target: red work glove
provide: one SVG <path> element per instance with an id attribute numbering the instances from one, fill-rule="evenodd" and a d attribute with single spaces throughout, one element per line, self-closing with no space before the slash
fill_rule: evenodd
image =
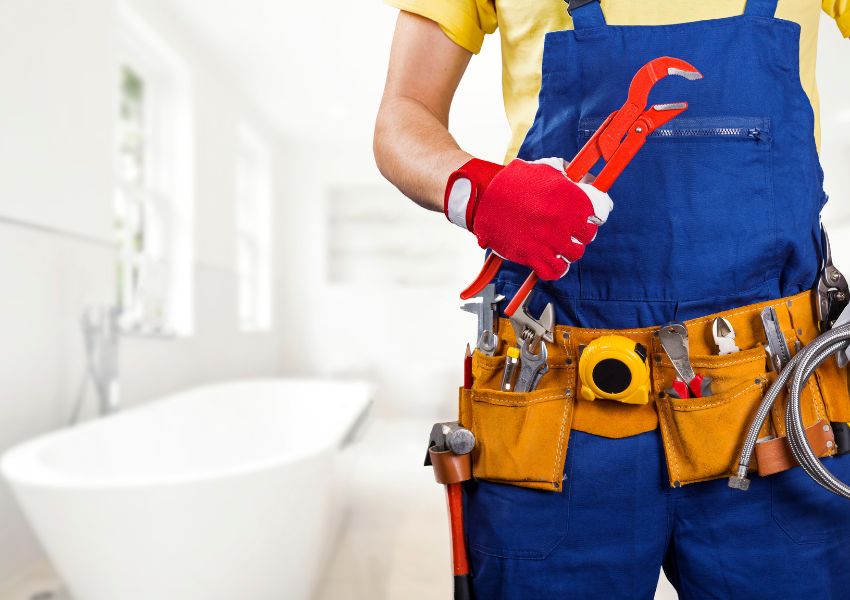
<path id="1" fill-rule="evenodd" d="M 587 183 L 574 183 L 566 177 L 564 159 L 549 158 L 533 162 L 514 160 L 505 166 L 476 159 L 471 160 L 449 177 L 445 194 L 444 211 L 450 221 L 473 232 L 482 248 L 489 248 L 503 258 L 528 266 L 543 280 L 556 280 L 566 275 L 571 264 L 583 256 L 586 245 L 594 240 L 599 226 L 605 223 L 613 206 L 610 197 Z"/>

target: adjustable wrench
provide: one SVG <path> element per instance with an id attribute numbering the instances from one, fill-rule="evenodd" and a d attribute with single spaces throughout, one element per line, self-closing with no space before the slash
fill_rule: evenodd
<path id="1" fill-rule="evenodd" d="M 554 341 L 553 331 L 554 327 L 554 308 L 551 303 L 547 304 L 539 319 L 533 318 L 528 311 L 528 296 L 511 318 L 511 323 L 514 330 L 520 352 L 520 372 L 513 390 L 517 392 L 529 392 L 535 390 L 542 377 L 548 370 L 548 352 L 544 341 Z"/>
<path id="2" fill-rule="evenodd" d="M 535 354 L 530 350 L 529 343 L 525 340 L 519 339 L 518 342 L 520 350 L 520 372 L 515 385 L 514 391 L 522 393 L 527 392 L 534 391 L 538 385 L 542 377 L 548 370 L 548 352 L 545 343 L 539 344 L 539 352 Z"/>
<path id="3" fill-rule="evenodd" d="M 481 302 L 469 302 L 461 306 L 461 310 L 477 315 L 478 325 L 477 349 L 483 354 L 490 356 L 495 355 L 499 348 L 498 325 L 498 304 L 506 298 L 502 295 L 496 295 L 494 284 L 490 284 L 474 297 L 481 298 Z"/>

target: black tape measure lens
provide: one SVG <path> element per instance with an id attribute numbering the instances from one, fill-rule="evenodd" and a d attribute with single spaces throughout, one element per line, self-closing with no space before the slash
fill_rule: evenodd
<path id="1" fill-rule="evenodd" d="M 632 376 L 631 372 L 626 364 L 616 359 L 610 358 L 600 361 L 593 369 L 592 376 L 595 383 L 598 388 L 610 394 L 618 394 L 628 389 L 632 381 Z"/>
<path id="2" fill-rule="evenodd" d="M 579 360 L 579 376 L 581 384 L 580 396 L 591 401 L 601 398 L 631 404 L 646 404 L 649 400 L 650 379 L 646 347 L 624 336 L 610 335 L 598 338 L 589 343 L 584 349 Z"/>

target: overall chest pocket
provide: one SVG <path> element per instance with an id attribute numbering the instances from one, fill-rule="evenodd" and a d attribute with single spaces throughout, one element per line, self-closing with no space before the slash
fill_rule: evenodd
<path id="1" fill-rule="evenodd" d="M 595 270 L 604 269 L 611 256 L 640 256 L 642 260 L 630 261 L 623 286 L 634 282 L 637 293 L 644 289 L 641 282 L 663 280 L 665 296 L 685 300 L 728 295 L 764 287 L 765 283 L 777 277 L 779 260 L 776 242 L 776 224 L 771 163 L 772 138 L 770 120 L 763 117 L 722 116 L 691 118 L 683 115 L 652 133 L 645 144 L 611 189 L 616 208 L 595 244 L 595 251 L 585 258 L 585 267 Z M 582 146 L 602 124 L 602 118 L 585 118 L 579 122 L 578 141 Z"/>

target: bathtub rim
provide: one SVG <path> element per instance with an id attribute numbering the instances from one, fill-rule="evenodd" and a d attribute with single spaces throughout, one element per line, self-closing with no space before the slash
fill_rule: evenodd
<path id="1" fill-rule="evenodd" d="M 75 426 L 65 427 L 34 436 L 7 449 L 0 457 L 0 474 L 15 491 L 20 486 L 29 488 L 98 491 L 110 492 L 132 489 L 178 487 L 248 476 L 298 462 L 306 461 L 344 446 L 357 436 L 359 431 L 365 427 L 374 404 L 374 384 L 363 380 L 341 380 L 269 377 L 265 378 L 235 379 L 188 387 L 164 395 L 105 417 L 98 417 Z M 304 450 L 299 449 L 280 455 L 246 462 L 237 466 L 200 470 L 189 474 L 119 477 L 102 480 L 86 480 L 44 465 L 38 451 L 56 439 L 78 432 L 103 427 L 108 420 L 152 409 L 187 393 L 231 385 L 274 382 L 301 384 L 319 383 L 332 386 L 337 383 L 340 387 L 358 387 L 364 390 L 363 399 L 351 422 L 339 434 L 324 444 Z"/>

